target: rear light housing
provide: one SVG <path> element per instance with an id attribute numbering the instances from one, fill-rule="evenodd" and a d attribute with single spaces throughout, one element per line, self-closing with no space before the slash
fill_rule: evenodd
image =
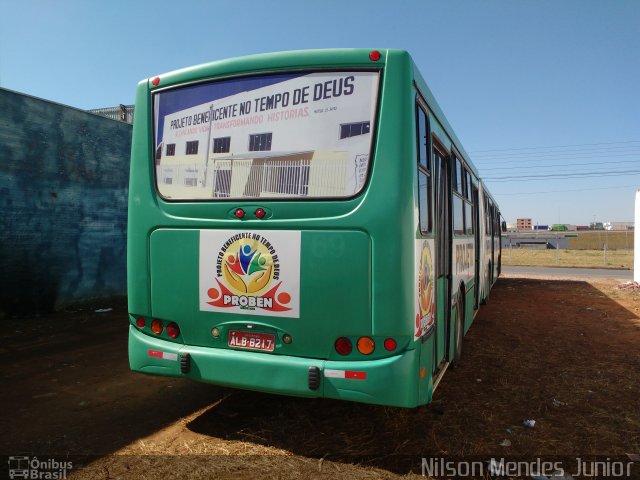
<path id="1" fill-rule="evenodd" d="M 173 322 L 166 326 L 166 332 L 168 336 L 174 339 L 178 337 L 180 333 L 180 331 L 179 326 L 175 323 Z"/>
<path id="2" fill-rule="evenodd" d="M 344 337 L 339 337 L 336 341 L 334 346 L 337 353 L 341 355 L 347 355 L 351 353 L 353 346 L 351 342 L 348 338 Z"/>

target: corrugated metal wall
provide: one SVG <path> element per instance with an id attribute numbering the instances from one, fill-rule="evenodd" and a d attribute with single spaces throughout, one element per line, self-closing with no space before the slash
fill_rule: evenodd
<path id="1" fill-rule="evenodd" d="M 87 299 L 126 294 L 126 232 L 127 192 L 132 125 L 104 118 L 71 108 L 0 88 L 0 317 L 48 311 L 65 304 Z"/>

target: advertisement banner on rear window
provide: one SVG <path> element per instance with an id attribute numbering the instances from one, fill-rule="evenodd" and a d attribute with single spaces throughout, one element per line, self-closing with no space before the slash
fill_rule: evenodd
<path id="1" fill-rule="evenodd" d="M 222 312 L 227 313 L 299 318 L 300 314 L 300 240 L 301 236 L 299 231 L 263 231 L 201 230 L 199 250 L 199 305 L 201 311 Z"/>
<path id="2" fill-rule="evenodd" d="M 328 197 L 341 198 L 353 196 L 363 188 L 368 174 L 377 100 L 379 76 L 378 72 L 317 72 L 264 75 L 225 80 L 159 92 L 154 97 L 156 183 L 160 194 L 167 199 L 319 198 Z"/>

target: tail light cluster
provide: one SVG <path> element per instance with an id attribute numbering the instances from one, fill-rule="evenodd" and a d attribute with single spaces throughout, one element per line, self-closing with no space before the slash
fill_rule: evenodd
<path id="1" fill-rule="evenodd" d="M 180 335 L 180 329 L 176 322 L 171 322 L 165 327 L 162 321 L 157 319 L 151 321 L 150 329 L 153 333 L 159 336 L 164 330 L 170 338 L 175 339 Z M 146 327 L 146 321 L 144 317 L 138 317 L 136 320 L 136 325 L 142 329 Z"/>
<path id="2" fill-rule="evenodd" d="M 370 337 L 364 336 L 359 338 L 356 343 L 356 348 L 358 352 L 364 355 L 371 355 L 375 350 L 375 341 Z M 340 337 L 335 342 L 334 346 L 337 353 L 344 356 L 349 355 L 353 349 L 353 343 L 348 337 Z M 397 342 L 392 338 L 386 338 L 383 343 L 383 346 L 386 351 L 393 352 L 397 347 Z"/>

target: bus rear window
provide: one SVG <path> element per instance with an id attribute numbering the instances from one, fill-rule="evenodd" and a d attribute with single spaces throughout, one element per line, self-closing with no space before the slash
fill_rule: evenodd
<path id="1" fill-rule="evenodd" d="M 161 197 L 172 200 L 242 199 L 251 198 L 346 198 L 357 194 L 366 183 L 374 129 L 379 77 L 378 72 L 340 72 L 289 73 L 254 76 L 205 83 L 158 92 L 154 96 L 155 153 L 156 184 Z"/>

